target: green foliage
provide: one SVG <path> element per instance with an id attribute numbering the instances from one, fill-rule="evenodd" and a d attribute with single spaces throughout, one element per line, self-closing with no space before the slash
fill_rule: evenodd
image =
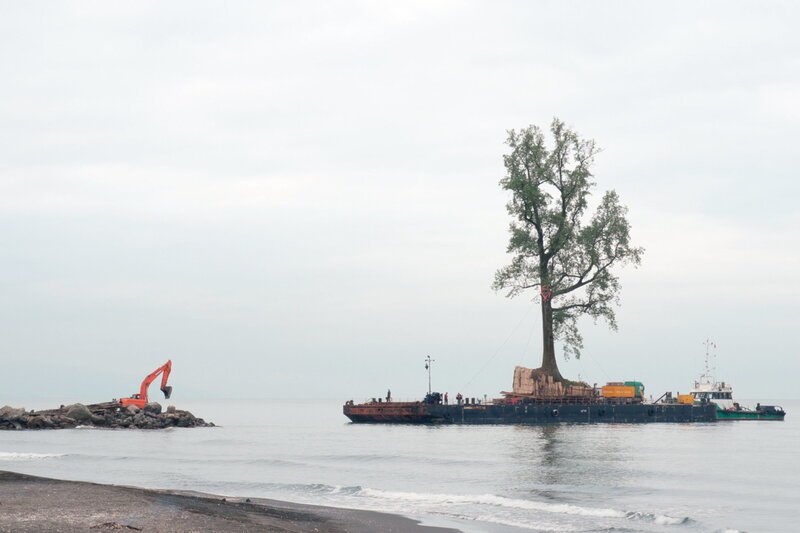
<path id="1" fill-rule="evenodd" d="M 499 184 L 512 193 L 506 209 L 513 218 L 507 252 L 512 255 L 511 264 L 496 271 L 493 289 L 507 291 L 507 296 L 513 297 L 528 289 L 538 288 L 545 308 L 552 312 L 552 337 L 563 342 L 565 356 L 579 357 L 583 344 L 577 325 L 578 317 L 587 315 L 596 320 L 602 317 L 613 330 L 617 328 L 613 306 L 618 303 L 620 282 L 611 269 L 615 265 L 628 263 L 638 265 L 644 252 L 643 248 L 633 246 L 630 241 L 630 226 L 626 218 L 627 211 L 614 190 L 605 192 L 593 214 L 587 215 L 588 201 L 593 187 L 591 167 L 598 151 L 593 140 L 582 139 L 558 119 L 554 119 L 550 127 L 552 146 L 547 145 L 544 133 L 536 126 L 509 132 L 507 142 L 510 152 L 504 156 L 506 175 Z"/>

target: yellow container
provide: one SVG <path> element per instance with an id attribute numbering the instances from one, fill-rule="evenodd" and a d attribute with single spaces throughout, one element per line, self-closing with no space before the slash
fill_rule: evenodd
<path id="1" fill-rule="evenodd" d="M 677 399 L 678 403 L 681 404 L 692 404 L 694 403 L 694 399 L 692 395 L 690 394 L 678 394 Z"/>
<path id="2" fill-rule="evenodd" d="M 635 398 L 635 386 L 611 385 L 606 385 L 601 388 L 601 395 L 606 398 Z"/>

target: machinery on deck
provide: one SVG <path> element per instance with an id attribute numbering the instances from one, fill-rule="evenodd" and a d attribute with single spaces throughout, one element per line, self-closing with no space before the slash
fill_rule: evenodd
<path id="1" fill-rule="evenodd" d="M 609 382 L 600 389 L 600 396 L 609 401 L 627 403 L 642 403 L 644 400 L 644 393 L 645 387 L 641 382 L 635 381 L 626 381 L 622 382 Z"/>
<path id="2" fill-rule="evenodd" d="M 167 385 L 168 380 L 171 370 L 172 363 L 170 359 L 166 363 L 145 377 L 141 384 L 139 394 L 134 394 L 128 398 L 121 398 L 119 402 L 123 408 L 132 405 L 142 408 L 148 403 L 148 389 L 151 383 L 160 375 L 162 376 L 160 389 L 163 393 L 166 399 L 170 398 L 172 390 L 172 386 Z"/>

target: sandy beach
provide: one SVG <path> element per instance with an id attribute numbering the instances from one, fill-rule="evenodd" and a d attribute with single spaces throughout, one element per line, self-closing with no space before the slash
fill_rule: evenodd
<path id="1" fill-rule="evenodd" d="M 258 531 L 303 533 L 308 532 L 341 532 L 360 533 L 373 532 L 444 533 L 458 530 L 424 526 L 413 520 L 400 516 L 382 513 L 297 504 L 264 499 L 228 498 L 198 493 L 150 490 L 140 488 L 59 480 L 0 471 L 0 532 L 59 532 L 126 531 L 169 532 L 243 532 Z"/>

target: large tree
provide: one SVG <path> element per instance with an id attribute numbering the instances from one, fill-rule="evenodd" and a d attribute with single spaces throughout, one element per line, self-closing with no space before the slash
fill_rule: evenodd
<path id="1" fill-rule="evenodd" d="M 644 250 L 631 244 L 627 211 L 614 190 L 605 192 L 591 217 L 586 211 L 593 186 L 591 167 L 598 150 L 593 140 L 583 139 L 558 119 L 553 119 L 550 127 L 551 143 L 547 142 L 543 131 L 535 126 L 508 132 L 507 144 L 511 151 L 503 157 L 507 175 L 499 183 L 512 194 L 506 208 L 513 219 L 510 228 L 510 240 L 507 250 L 512 256 L 511 264 L 496 271 L 493 289 L 507 291 L 507 297 L 514 297 L 529 289 L 537 290 L 541 305 L 543 336 L 542 370 L 562 381 L 555 355 L 555 339 L 563 343 L 565 356 L 580 357 L 583 341 L 576 324 L 580 316 L 605 319 L 613 330 L 617 328 L 613 306 L 618 303 L 620 283 L 612 268 L 625 263 L 639 264 Z"/>

